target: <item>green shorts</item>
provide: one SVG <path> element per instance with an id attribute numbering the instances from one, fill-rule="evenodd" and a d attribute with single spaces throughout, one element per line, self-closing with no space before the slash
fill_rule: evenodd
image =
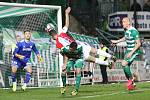
<path id="1" fill-rule="evenodd" d="M 139 54 L 137 51 L 136 53 L 132 54 L 133 55 L 129 58 L 127 58 L 128 53 L 125 53 L 125 57 L 124 60 L 128 62 L 130 64 L 134 61 Z"/>
<path id="2" fill-rule="evenodd" d="M 68 72 L 69 70 L 70 72 L 71 68 L 81 68 L 82 70 L 83 65 L 83 61 L 84 63 L 83 59 L 78 59 L 76 60 L 68 60 L 67 65 L 66 67 L 68 68 L 66 68 Z"/>

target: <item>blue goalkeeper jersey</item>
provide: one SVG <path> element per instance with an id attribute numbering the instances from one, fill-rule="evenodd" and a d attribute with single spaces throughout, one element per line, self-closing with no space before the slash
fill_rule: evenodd
<path id="1" fill-rule="evenodd" d="M 30 58 L 32 51 L 32 50 L 37 54 L 35 55 L 39 54 L 39 53 L 35 45 L 36 44 L 31 41 L 21 40 L 23 41 L 17 42 L 16 47 L 13 53 L 13 60 L 22 61 L 22 62 L 27 63 Z M 25 56 L 24 57 L 24 59 L 20 59 L 14 55 L 17 54 Z"/>

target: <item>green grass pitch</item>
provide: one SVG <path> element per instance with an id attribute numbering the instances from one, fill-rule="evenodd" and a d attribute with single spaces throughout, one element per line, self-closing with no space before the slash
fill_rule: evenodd
<path id="1" fill-rule="evenodd" d="M 139 82 L 141 83 L 137 83 L 137 86 L 135 90 L 131 91 L 126 90 L 125 84 L 123 83 L 109 84 L 105 85 L 101 84 L 91 85 L 81 85 L 79 93 L 75 96 L 71 96 L 70 94 L 73 89 L 73 86 L 67 86 L 67 90 L 65 94 L 63 95 L 60 94 L 60 88 L 36 88 L 29 89 L 29 88 L 25 91 L 17 90 L 16 92 L 12 92 L 11 89 L 0 89 L 0 100 L 150 100 L 150 83 L 146 82 Z"/>

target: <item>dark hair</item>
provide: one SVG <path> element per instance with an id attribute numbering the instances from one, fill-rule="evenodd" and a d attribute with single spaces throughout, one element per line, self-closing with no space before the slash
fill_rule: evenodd
<path id="1" fill-rule="evenodd" d="M 54 30 L 52 30 L 49 32 L 49 35 L 55 34 L 54 35 L 58 33 Z"/>
<path id="2" fill-rule="evenodd" d="M 77 43 L 76 42 L 72 42 L 69 47 L 71 48 L 75 48 L 73 49 L 77 48 Z"/>
<path id="3" fill-rule="evenodd" d="M 25 30 L 24 33 L 25 35 L 25 32 L 32 32 L 29 30 Z"/>

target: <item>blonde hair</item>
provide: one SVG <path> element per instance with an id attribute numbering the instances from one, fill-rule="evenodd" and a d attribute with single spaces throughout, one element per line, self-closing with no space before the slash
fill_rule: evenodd
<path id="1" fill-rule="evenodd" d="M 128 17 L 124 17 L 123 20 L 126 20 L 129 24 L 130 25 L 131 25 L 131 21 Z"/>

